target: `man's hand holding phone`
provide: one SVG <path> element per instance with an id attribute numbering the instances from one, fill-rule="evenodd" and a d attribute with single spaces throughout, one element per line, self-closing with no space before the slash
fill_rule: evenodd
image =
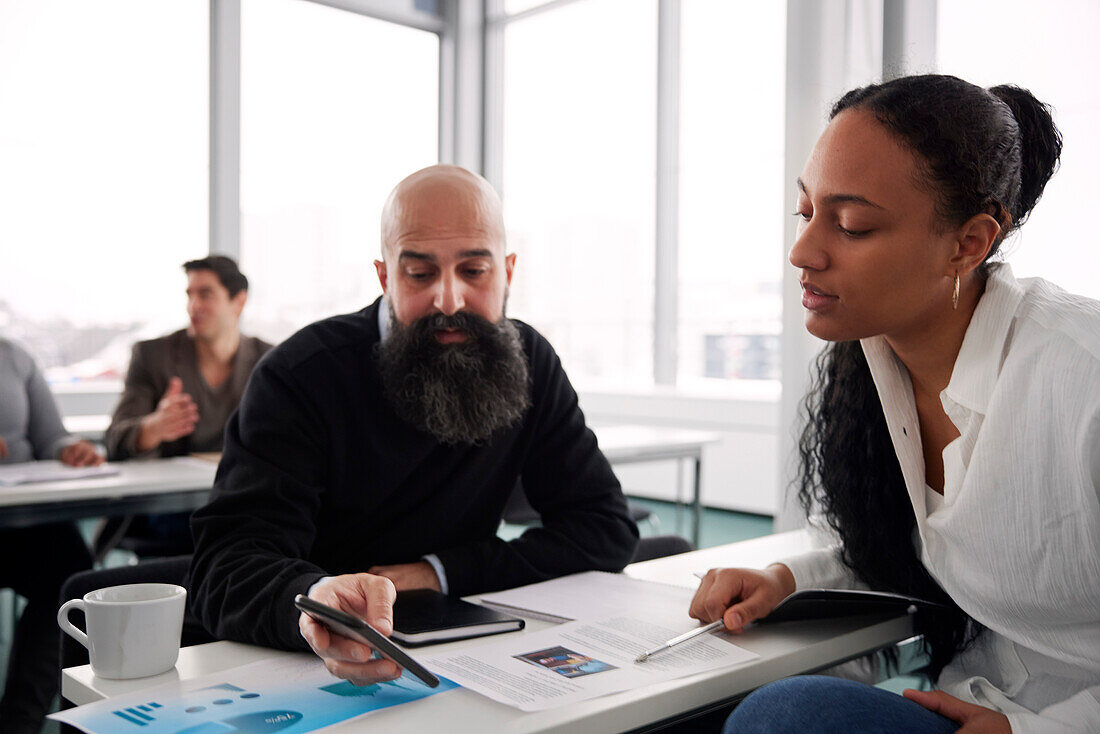
<path id="1" fill-rule="evenodd" d="M 301 634 L 317 655 L 323 659 L 327 668 L 333 675 L 360 686 L 397 679 L 402 673 L 400 666 L 384 658 L 371 659 L 374 651 L 368 645 L 332 632 L 307 614 L 301 613 L 299 620 Z M 359 573 L 331 577 L 315 587 L 309 594 L 310 598 L 363 619 L 387 637 L 393 631 L 393 618 L 392 607 L 397 595 L 394 585 L 388 578 L 366 573 Z"/>

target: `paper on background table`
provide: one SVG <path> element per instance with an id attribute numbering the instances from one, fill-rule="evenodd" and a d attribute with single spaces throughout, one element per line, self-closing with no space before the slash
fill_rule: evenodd
<path id="1" fill-rule="evenodd" d="M 333 677 L 318 657 L 303 654 L 279 661 L 262 661 L 185 681 L 170 683 L 51 714 L 48 718 L 69 724 L 91 734 L 138 732 L 145 734 L 183 734 L 205 732 L 272 732 L 291 728 L 295 732 L 307 732 L 456 688 L 455 682 L 442 679 L 439 687 L 432 690 L 407 673 L 397 680 L 360 687 Z"/>
<path id="2" fill-rule="evenodd" d="M 625 690 L 639 688 L 685 676 L 739 664 L 758 657 L 755 653 L 736 646 L 722 633 L 704 635 L 655 656 L 645 663 L 634 663 L 634 657 L 699 624 L 692 619 L 668 626 L 632 615 L 621 615 L 600 621 L 577 621 L 495 643 L 448 653 L 421 656 L 421 662 L 438 675 L 444 675 L 467 688 L 499 702 L 527 711 L 538 711 L 570 704 Z"/>
<path id="3" fill-rule="evenodd" d="M 0 485 L 11 486 L 30 483 L 117 475 L 121 471 L 117 465 L 106 463 L 90 467 L 72 467 L 55 460 L 24 462 L 4 465 L 0 465 Z"/>
<path id="4" fill-rule="evenodd" d="M 567 576 L 500 592 L 478 596 L 482 603 L 516 613 L 533 612 L 539 615 L 569 620 L 604 619 L 626 614 L 660 624 L 692 623 L 687 614 L 695 589 L 632 578 L 626 575 L 594 571 Z"/>

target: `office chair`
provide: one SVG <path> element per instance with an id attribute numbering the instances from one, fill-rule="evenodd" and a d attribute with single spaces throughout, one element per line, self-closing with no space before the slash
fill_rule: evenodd
<path id="1" fill-rule="evenodd" d="M 686 539 L 676 535 L 661 535 L 641 538 L 630 563 L 636 563 L 688 552 L 695 550 L 694 545 Z"/>
<path id="2" fill-rule="evenodd" d="M 128 515 L 105 518 L 96 529 L 92 542 L 93 559 L 96 565 L 100 565 L 111 550 L 117 549 L 131 552 L 140 559 L 166 558 L 182 555 L 188 555 L 193 552 L 193 545 L 190 538 L 182 539 L 150 532 L 145 515 Z"/>

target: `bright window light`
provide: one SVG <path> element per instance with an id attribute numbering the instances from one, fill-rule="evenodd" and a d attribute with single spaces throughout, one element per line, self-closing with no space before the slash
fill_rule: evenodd
<path id="1" fill-rule="evenodd" d="M 0 333 L 29 347 L 54 383 L 120 377 L 129 361 L 131 343 L 185 326 L 185 278 L 180 266 L 185 260 L 205 255 L 208 249 L 208 4 L 186 0 L 98 0 L 3 0 L 0 4 L 0 160 Z"/>
<path id="2" fill-rule="evenodd" d="M 250 300 L 245 312 L 245 329 L 276 342 L 314 320 L 363 308 L 381 293 L 372 263 L 379 255 L 379 217 L 387 194 L 398 181 L 419 168 L 435 163 L 438 156 L 439 41 L 437 35 L 324 6 L 292 0 L 246 0 L 242 5 L 241 120 L 241 267 L 250 279 Z"/>

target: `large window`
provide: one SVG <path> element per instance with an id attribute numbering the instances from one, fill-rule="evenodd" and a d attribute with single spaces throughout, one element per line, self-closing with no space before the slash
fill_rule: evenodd
<path id="1" fill-rule="evenodd" d="M 503 135 L 503 195 L 510 248 L 519 254 L 509 312 L 534 324 L 554 343 L 572 377 L 587 381 L 652 382 L 653 344 L 654 220 L 656 93 L 656 3 L 652 0 L 587 0 L 563 5 L 510 22 L 504 32 Z"/>
<path id="2" fill-rule="evenodd" d="M 1018 277 L 1042 276 L 1071 291 L 1100 299 L 1100 252 L 1089 213 L 1095 209 L 1095 178 L 1100 166 L 1100 147 L 1095 144 L 1096 129 L 1100 129 L 1100 86 L 1094 81 L 1094 70 L 1100 67 L 1100 48 L 1094 39 L 1100 24 L 1100 5 L 1092 0 L 1050 0 L 1041 4 L 1022 0 L 972 0 L 968 2 L 940 2 L 938 20 L 939 69 L 985 87 L 1009 83 L 1030 89 L 1039 99 L 1055 107 L 1055 120 L 1065 137 L 1061 168 L 1053 177 L 1028 223 L 1006 243 L 1006 257 Z"/>
<path id="3" fill-rule="evenodd" d="M 117 377 L 127 368 L 131 342 L 179 328 L 186 323 L 182 262 L 207 253 L 208 87 L 208 4 L 185 0 L 97 0 L 3 0 L 0 4 L 0 296 L 0 334 L 27 344 L 55 383 Z"/>
<path id="4" fill-rule="evenodd" d="M 662 317 L 676 332 L 675 371 L 664 369 L 665 378 L 689 389 L 729 385 L 732 379 L 777 380 L 781 313 L 779 289 L 783 264 L 783 173 L 786 4 L 766 3 L 751 7 L 717 0 L 688 0 L 680 5 L 679 39 L 662 52 L 680 75 L 671 92 L 658 99 L 658 10 L 656 1 L 584 0 L 546 5 L 510 0 L 502 8 L 521 15 L 503 19 L 502 158 L 501 181 L 512 248 L 520 254 L 511 312 L 536 324 L 556 346 L 572 376 L 587 388 L 652 386 L 657 362 L 673 358 L 654 354 L 656 289 L 676 287 L 677 299 L 661 300 Z M 665 140 L 674 153 L 661 175 L 678 178 L 678 197 L 657 196 L 657 140 Z M 658 248 L 675 254 L 678 279 L 663 279 L 654 271 Z M 673 237 L 657 242 L 656 221 L 677 221 Z"/>
<path id="5" fill-rule="evenodd" d="M 242 3 L 241 120 L 241 265 L 252 284 L 245 318 L 247 331 L 278 341 L 312 320 L 361 308 L 381 293 L 372 263 L 379 255 L 379 217 L 386 195 L 402 177 L 438 159 L 439 37 L 435 34 L 298 0 L 246 0 Z"/>
<path id="6" fill-rule="evenodd" d="M 744 4 L 717 0 L 689 0 L 682 4 L 680 142 L 678 383 L 684 387 L 702 386 L 705 378 L 778 380 L 781 318 L 780 282 L 785 261 L 783 238 L 784 194 L 789 187 L 783 180 L 786 3 L 776 2 Z"/>

